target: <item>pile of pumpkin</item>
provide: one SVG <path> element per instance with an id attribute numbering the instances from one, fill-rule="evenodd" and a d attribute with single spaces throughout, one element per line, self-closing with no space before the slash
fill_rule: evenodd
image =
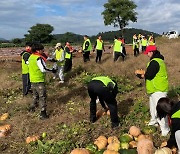
<path id="1" fill-rule="evenodd" d="M 2 138 L 6 136 L 7 136 L 10 131 L 11 127 L 11 125 L 7 124 L 3 125 L 1 125 L 0 128 L 0 138 Z M 0 116 L 0 121 L 5 121 L 9 116 L 9 114 L 7 113 L 5 113 Z"/>
<path id="2" fill-rule="evenodd" d="M 138 154 L 164 154 L 176 154 L 175 150 L 174 152 L 170 149 L 166 147 L 158 148 L 160 149 L 155 149 L 154 145 L 153 144 L 152 138 L 150 134 L 157 130 L 155 129 L 157 128 L 148 126 L 141 131 L 145 134 L 142 134 L 140 129 L 139 128 L 135 126 L 131 126 L 129 130 L 129 134 L 127 134 L 127 133 L 120 136 L 119 139 L 115 136 L 112 136 L 107 138 L 104 136 L 99 136 L 94 142 L 94 144 L 90 144 L 85 147 L 87 148 L 77 148 L 70 152 L 72 153 L 69 154 Z"/>

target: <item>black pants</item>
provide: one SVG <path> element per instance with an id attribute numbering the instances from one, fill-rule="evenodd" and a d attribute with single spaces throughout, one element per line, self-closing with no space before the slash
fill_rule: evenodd
<path id="1" fill-rule="evenodd" d="M 90 52 L 91 51 L 83 51 L 83 58 L 84 62 L 90 61 L 90 56 L 89 58 Z"/>
<path id="2" fill-rule="evenodd" d="M 142 46 L 142 51 L 143 53 L 146 49 L 146 46 Z"/>
<path id="3" fill-rule="evenodd" d="M 110 111 L 110 115 L 112 124 L 112 126 L 118 125 L 119 123 L 119 121 L 117 111 L 117 102 L 115 98 L 116 98 L 117 92 L 117 87 L 116 85 L 113 91 L 110 91 L 106 86 L 105 88 L 104 84 L 100 81 L 93 80 L 95 81 L 91 81 L 88 85 L 88 92 L 91 99 L 90 104 L 90 121 L 96 121 L 96 112 L 97 108 L 96 105 L 96 101 L 97 97 L 98 97 L 102 106 L 106 108 L 105 106 L 105 102 L 108 107 Z"/>
<path id="4" fill-rule="evenodd" d="M 126 50 L 124 45 L 122 52 L 126 57 Z"/>
<path id="5" fill-rule="evenodd" d="M 99 61 L 100 63 L 102 55 L 102 50 L 97 50 L 96 53 L 97 51 L 96 56 L 96 62 L 98 62 Z"/>
<path id="6" fill-rule="evenodd" d="M 67 59 L 66 57 L 65 62 L 64 71 L 65 73 L 71 71 L 72 67 L 72 59 Z"/>
<path id="7" fill-rule="evenodd" d="M 124 61 L 125 55 L 123 53 L 119 52 L 114 52 L 114 62 L 117 61 L 120 56 L 122 56 L 123 61 Z"/>
<path id="8" fill-rule="evenodd" d="M 138 56 L 139 54 L 139 50 L 136 46 L 134 49 L 134 56 Z"/>
<path id="9" fill-rule="evenodd" d="M 29 73 L 27 74 L 22 74 L 23 88 L 23 94 L 24 96 L 27 95 L 31 87 L 31 85 L 29 77 Z"/>

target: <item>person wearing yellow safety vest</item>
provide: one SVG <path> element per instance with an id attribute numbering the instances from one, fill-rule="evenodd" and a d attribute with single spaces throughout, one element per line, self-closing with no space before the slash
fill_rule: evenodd
<path id="1" fill-rule="evenodd" d="M 56 62 L 56 69 L 58 70 L 56 75 L 58 74 L 60 80 L 59 83 L 64 83 L 64 70 L 65 58 L 65 54 L 64 49 L 61 44 L 62 43 L 57 43 L 55 47 L 55 51 L 54 54 Z M 55 75 L 54 79 L 56 77 Z"/>
<path id="2" fill-rule="evenodd" d="M 69 72 L 72 68 L 72 55 L 73 49 L 69 42 L 66 42 L 66 45 L 64 49 L 65 51 L 65 62 L 64 71 L 65 73 Z"/>
<path id="3" fill-rule="evenodd" d="M 120 36 L 118 39 L 114 39 L 113 49 L 114 53 L 114 62 L 117 61 L 120 56 L 122 56 L 123 62 L 125 57 L 125 56 L 123 52 L 122 53 L 123 47 L 122 46 L 122 42 L 120 38 Z"/>
<path id="4" fill-rule="evenodd" d="M 82 49 L 83 47 L 83 58 L 84 62 L 90 61 L 90 56 L 89 58 L 90 52 L 92 49 L 92 45 L 90 40 L 86 34 L 84 37 L 84 41 L 83 45 Z"/>
<path id="5" fill-rule="evenodd" d="M 176 103 L 171 101 L 169 98 L 167 98 L 163 97 L 165 98 L 160 98 L 157 104 L 156 110 L 157 108 L 157 114 L 160 119 L 169 116 L 170 118 L 169 122 L 170 120 L 171 130 L 171 134 L 166 146 L 170 148 L 172 148 L 174 146 L 178 148 L 179 152 L 178 154 L 180 154 L 180 101 Z"/>
<path id="6" fill-rule="evenodd" d="M 133 44 L 134 56 L 136 56 L 136 58 L 139 54 L 139 41 L 135 33 L 133 36 Z"/>
<path id="7" fill-rule="evenodd" d="M 31 57 L 30 55 L 28 62 L 29 60 L 29 70 L 30 80 L 32 88 L 33 94 L 33 102 L 30 107 L 29 110 L 30 112 L 34 112 L 36 108 L 37 106 L 38 108 L 38 103 L 40 104 L 40 108 L 41 110 L 40 115 L 40 119 L 43 119 L 41 120 L 48 118 L 48 116 L 46 112 L 46 95 L 45 78 L 45 73 L 46 71 L 50 71 L 54 73 L 56 71 L 53 69 L 49 69 L 47 68 L 45 63 L 44 58 L 42 55 L 44 51 L 44 47 L 43 45 L 38 43 L 34 43 L 31 48 L 32 52 Z"/>
<path id="8" fill-rule="evenodd" d="M 158 123 L 160 125 L 161 133 L 162 136 L 166 136 L 170 130 L 167 122 L 167 118 L 162 118 L 161 120 L 157 117 L 157 113 L 156 108 L 158 100 L 163 97 L 166 97 L 167 95 L 169 85 L 168 84 L 168 77 L 165 63 L 164 62 L 164 58 L 157 49 L 157 47 L 155 46 L 147 46 L 146 51 L 143 53 L 146 54 L 150 58 L 150 62 L 147 64 L 147 68 L 145 74 L 142 74 L 141 77 L 144 78 L 145 78 L 146 84 L 146 88 L 148 96 L 149 94 L 149 99 L 150 111 L 151 119 L 148 125 L 155 125 L 155 127 Z"/>
<path id="9" fill-rule="evenodd" d="M 147 40 L 145 36 L 142 36 L 141 45 L 142 43 L 142 51 L 143 53 L 146 49 L 147 44 Z"/>
<path id="10" fill-rule="evenodd" d="M 151 34 L 148 39 L 148 45 L 155 45 L 155 39 L 152 33 Z"/>
<path id="11" fill-rule="evenodd" d="M 27 42 L 25 46 L 25 51 L 24 51 L 20 54 L 22 57 L 22 75 L 23 91 L 23 96 L 27 95 L 31 87 L 30 81 L 29 78 L 29 73 L 28 60 L 31 54 L 31 49 L 32 43 L 28 42 Z"/>
<path id="12" fill-rule="evenodd" d="M 110 112 L 111 124 L 112 128 L 119 126 L 119 122 L 117 106 L 116 96 L 118 92 L 118 90 L 117 83 L 109 78 L 110 77 L 103 76 L 99 76 L 94 78 L 89 82 L 88 87 L 88 93 L 91 99 L 90 104 L 90 122 L 94 123 L 97 119 L 96 114 L 97 107 L 96 106 L 96 100 L 98 97 L 103 108 L 107 111 L 109 107 Z M 107 108 L 106 106 L 107 104 Z"/>
<path id="13" fill-rule="evenodd" d="M 101 36 L 98 36 L 98 38 L 95 43 L 94 47 L 94 51 L 93 49 L 94 52 L 96 48 L 96 60 L 95 60 L 97 64 L 98 61 L 101 62 L 101 60 L 103 49 L 105 53 L 104 43 Z"/>

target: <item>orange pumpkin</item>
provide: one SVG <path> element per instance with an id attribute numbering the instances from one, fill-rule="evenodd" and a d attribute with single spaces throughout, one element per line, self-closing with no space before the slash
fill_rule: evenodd
<path id="1" fill-rule="evenodd" d="M 153 142 L 147 139 L 143 139 L 139 141 L 137 145 L 137 150 L 138 154 L 153 154 L 154 146 L 153 147 Z"/>
<path id="2" fill-rule="evenodd" d="M 129 142 L 129 147 L 132 148 L 136 148 L 137 146 L 137 142 L 136 141 L 133 141 Z"/>
<path id="3" fill-rule="evenodd" d="M 2 121 L 6 120 L 9 116 L 9 114 L 8 113 L 4 113 L 4 114 L 0 116 L 0 120 Z"/>
<path id="4" fill-rule="evenodd" d="M 105 148 L 107 144 L 107 138 L 104 136 L 100 136 L 95 140 L 94 144 L 97 145 L 98 149 L 100 150 Z"/>
<path id="5" fill-rule="evenodd" d="M 100 110 L 97 111 L 96 114 L 97 119 L 101 117 L 107 113 L 103 111 L 105 110 L 100 109 Z"/>
<path id="6" fill-rule="evenodd" d="M 2 138 L 6 136 L 5 132 L 0 132 L 0 138 Z"/>
<path id="7" fill-rule="evenodd" d="M 119 139 L 115 136 L 112 136 L 108 138 L 108 144 L 115 143 L 113 142 L 120 143 Z"/>
<path id="8" fill-rule="evenodd" d="M 112 143 L 110 143 L 107 147 L 108 150 L 117 151 L 119 151 L 120 147 L 120 143 L 116 142 Z"/>
<path id="9" fill-rule="evenodd" d="M 110 150 L 106 150 L 106 152 L 105 150 L 103 154 L 120 154 L 116 151 Z"/>
<path id="10" fill-rule="evenodd" d="M 0 132 L 7 132 L 11 129 L 11 125 L 7 124 L 7 125 L 0 126 Z"/>
<path id="11" fill-rule="evenodd" d="M 40 137 L 37 135 L 32 135 L 34 136 L 30 136 L 26 138 L 26 143 L 29 144 L 30 142 L 34 142 L 38 140 Z"/>
<path id="12" fill-rule="evenodd" d="M 131 135 L 135 137 L 139 136 L 141 133 L 140 129 L 139 128 L 135 126 L 131 126 L 129 130 L 130 135 Z"/>
<path id="13" fill-rule="evenodd" d="M 84 148 L 77 148 L 72 151 L 71 152 L 70 154 L 90 154 L 90 152 Z"/>
<path id="14" fill-rule="evenodd" d="M 166 146 L 167 145 L 167 141 L 166 141 L 162 142 L 162 143 L 160 147 L 162 148 Z"/>

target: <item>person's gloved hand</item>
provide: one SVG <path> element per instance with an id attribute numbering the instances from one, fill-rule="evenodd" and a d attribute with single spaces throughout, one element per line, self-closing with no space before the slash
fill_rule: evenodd
<path id="1" fill-rule="evenodd" d="M 135 74 L 136 76 L 141 79 L 144 78 L 145 71 L 141 69 L 137 70 L 136 69 Z"/>

